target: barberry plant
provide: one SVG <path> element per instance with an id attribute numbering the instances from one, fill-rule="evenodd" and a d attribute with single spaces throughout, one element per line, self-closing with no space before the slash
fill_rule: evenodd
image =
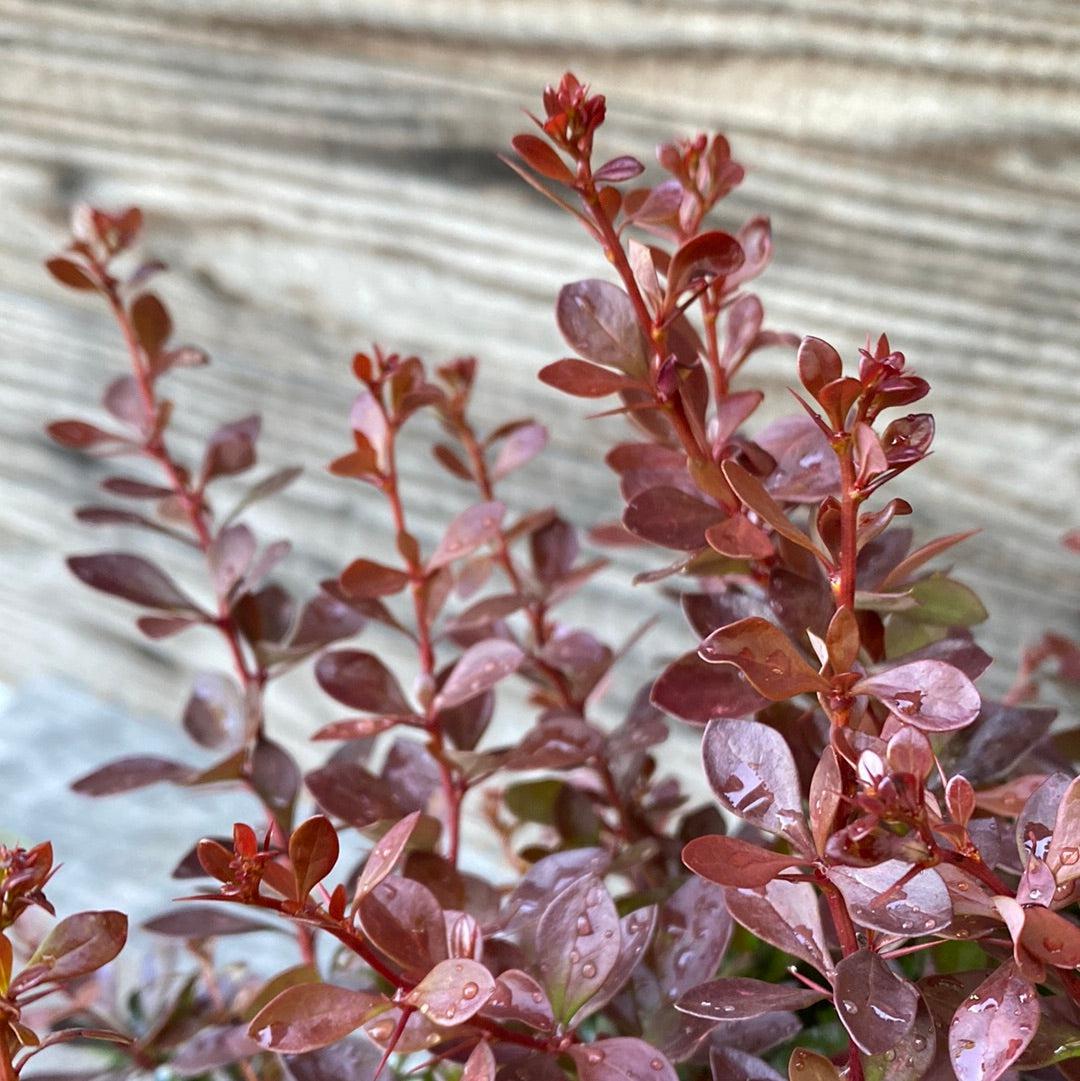
<path id="1" fill-rule="evenodd" d="M 142 225 L 139 212 L 76 211 L 73 243 L 47 266 L 60 283 L 104 298 L 127 349 L 129 368 L 105 389 L 106 426 L 64 419 L 48 429 L 61 445 L 141 465 L 101 484 L 124 503 L 82 508 L 80 521 L 153 530 L 200 554 L 207 581 L 191 593 L 145 556 L 116 551 L 72 557 L 71 569 L 87 585 L 141 607 L 138 628 L 153 640 L 202 629 L 218 637 L 231 670 L 198 675 L 182 723 L 210 765 L 136 756 L 107 764 L 75 782 L 77 792 L 103 797 L 155 783 L 244 786 L 262 802 L 262 818 L 200 842 L 176 866 L 194 895 L 147 926 L 187 944 L 195 963 L 183 981 L 151 980 L 133 1017 L 116 1010 L 110 1078 L 153 1067 L 175 1076 L 307 1081 L 419 1074 L 442 1081 L 756 1081 L 774 1078 L 863 1081 L 1080 1075 L 1080 783 L 1051 709 L 1028 704 L 1047 656 L 1075 660 L 1061 638 L 1031 654 L 1007 702 L 985 700 L 974 683 L 990 662 L 971 632 L 988 615 L 971 589 L 933 563 L 971 535 L 960 531 L 914 547 L 910 503 L 881 490 L 931 453 L 934 418 L 907 410 L 931 389 L 883 334 L 847 362 L 828 342 L 769 329 L 751 284 L 772 258 L 769 221 L 757 216 L 730 233 L 709 223 L 714 209 L 745 175 L 721 135 L 661 144 L 659 183 L 631 187 L 646 167 L 632 156 L 594 157 L 606 102 L 570 74 L 545 92 L 535 132 L 515 136 L 511 168 L 580 223 L 614 273 L 564 286 L 555 305 L 558 325 L 573 354 L 543 367 L 541 381 L 574 397 L 610 400 L 631 434 L 607 453 L 625 509 L 589 532 L 593 545 L 642 545 L 660 556 L 638 583 L 664 582 L 693 632 L 686 651 L 637 686 L 619 662 L 645 627 L 612 644 L 558 611 L 606 562 L 583 554 L 576 527 L 547 506 L 511 515 L 498 484 L 544 449 L 547 431 L 533 419 L 511 417 L 480 431 L 470 409 L 478 364 L 467 357 L 436 366 L 374 346 L 352 358 L 359 389 L 347 416 L 351 441 L 329 471 L 374 491 L 393 527 L 394 559 L 344 552 L 342 572 L 300 603 L 272 579 L 288 542 L 258 543 L 247 511 L 297 478 L 292 468 L 261 477 L 222 512 L 221 482 L 255 466 L 258 418 L 242 418 L 212 433 L 199 463 L 184 464 L 172 452 L 167 378 L 207 362 L 202 350 L 173 343 L 172 316 L 149 284 L 161 264 L 131 259 Z M 335 747 L 324 765 L 303 777 L 264 710 L 266 687 L 284 671 L 311 662 L 318 685 L 349 714 L 312 734 Z M 431 547 L 415 535 L 397 459 L 417 413 L 434 415 L 443 432 L 431 452 L 460 497 L 460 510 Z M 213 939 L 281 928 L 294 933 L 297 963 L 271 976 L 214 967 Z M 797 350 L 793 413 L 756 426 L 762 391 L 743 384 L 743 367 L 762 348 Z M 672 723 L 699 741 L 714 803 L 694 807 L 656 757 Z M 397 673 L 378 652 L 353 647 L 373 623 L 403 640 L 415 662 Z M 522 681 L 531 718 L 493 727 L 500 683 Z M 499 863 L 462 852 L 462 814 L 488 824 Z M 88 980 L 76 1004 L 89 1015 L 108 1013 L 108 983 Z M 616 726 L 601 723 L 602 699 L 621 680 L 630 709 Z M 342 857 L 343 830 L 368 842 L 358 865 Z M 8 1056 L 25 1038 L 15 1013 L 6 1026 Z"/>

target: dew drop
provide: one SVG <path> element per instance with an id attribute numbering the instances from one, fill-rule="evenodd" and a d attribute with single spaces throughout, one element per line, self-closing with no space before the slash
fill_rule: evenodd
<path id="1" fill-rule="evenodd" d="M 650 1061 L 650 1067 L 655 1071 L 659 1071 L 663 1069 L 663 1062 L 660 1058 L 655 1058 Z"/>
<path id="2" fill-rule="evenodd" d="M 593 934 L 593 927 L 587 915 L 583 914 L 577 917 L 576 929 L 578 936 L 588 936 Z"/>
<path id="3" fill-rule="evenodd" d="M 604 1052 L 598 1049 L 593 1048 L 586 1051 L 586 1058 L 588 1062 L 595 1065 L 603 1061 L 604 1057 Z"/>
<path id="4" fill-rule="evenodd" d="M 597 967 L 590 961 L 582 965 L 582 974 L 585 978 L 590 979 L 594 978 L 597 973 Z"/>
<path id="5" fill-rule="evenodd" d="M 478 993 L 479 989 L 478 985 L 474 982 L 467 982 L 462 989 L 462 998 L 469 1000 L 475 998 Z"/>
<path id="6" fill-rule="evenodd" d="M 842 1000 L 842 1006 L 844 1011 L 850 1015 L 855 1015 L 858 1011 L 857 1004 L 849 1000 Z"/>

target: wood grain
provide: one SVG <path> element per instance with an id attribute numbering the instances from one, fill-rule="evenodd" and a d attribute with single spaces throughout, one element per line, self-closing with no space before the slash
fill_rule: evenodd
<path id="1" fill-rule="evenodd" d="M 61 555 L 124 540 L 72 525 L 70 507 L 86 500 L 102 469 L 51 447 L 39 432 L 46 417 L 84 412 L 99 381 L 122 364 L 114 332 L 98 309 L 61 295 L 40 270 L 40 260 L 63 238 L 67 207 L 75 199 L 144 206 L 154 248 L 175 270 L 165 288 L 184 335 L 210 348 L 216 365 L 177 384 L 179 446 L 186 451 L 216 423 L 256 408 L 265 413 L 265 463 L 301 462 L 310 470 L 294 489 L 256 515 L 266 534 L 289 533 L 298 544 L 285 576 L 299 585 L 388 540 L 387 524 L 370 496 L 320 471 L 347 443 L 348 355 L 372 338 L 436 359 L 472 351 L 484 358 L 481 417 L 534 413 L 553 428 L 549 455 L 505 486 L 512 507 L 529 507 L 540 484 L 582 526 L 614 515 L 618 497 L 600 457 L 619 425 L 593 422 L 535 381 L 536 368 L 562 351 L 550 310 L 560 283 L 604 271 L 578 230 L 521 185 L 495 158 L 544 84 L 570 66 L 609 94 L 606 147 L 647 157 L 658 139 L 702 128 L 723 128 L 751 173 L 721 218 L 731 228 L 753 212 L 772 215 L 778 255 L 760 288 L 774 325 L 829 338 L 849 353 L 882 328 L 933 383 L 939 452 L 904 485 L 922 534 L 978 526 L 985 531 L 968 545 L 962 577 L 984 595 L 993 617 L 984 636 L 998 659 L 986 685 L 1007 685 L 1021 645 L 1047 626 L 1076 630 L 1077 575 L 1056 541 L 1075 518 L 1080 483 L 1078 309 L 1080 298 L 1080 8 L 1071 3 L 766 0 L 761 3 L 601 0 L 571 5 L 530 0 L 0 0 L 0 349 L 4 369 L 0 518 L 7 630 L 0 679 L 17 682 L 39 672 L 62 672 L 145 713 L 174 715 L 192 664 L 216 663 L 208 645 L 152 649 L 133 632 L 129 612 L 70 585 Z M 648 652 L 682 649 L 690 639 L 660 595 L 627 582 L 655 556 L 621 554 L 574 608 L 616 639 L 647 613 L 663 614 Z M 418 451 L 405 460 L 416 531 L 427 542 L 467 498 Z M 335 714 L 302 674 L 275 692 L 279 730 L 300 737 Z M 761 357 L 753 374 L 783 409 L 792 358 L 778 351 Z M 635 688 L 631 671 L 612 692 L 623 703 Z"/>

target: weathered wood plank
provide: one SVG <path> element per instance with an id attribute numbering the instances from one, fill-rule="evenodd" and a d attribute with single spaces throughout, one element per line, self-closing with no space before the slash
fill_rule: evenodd
<path id="1" fill-rule="evenodd" d="M 1078 478 L 1078 312 L 1080 12 L 1072 3 L 946 3 L 775 0 L 759 5 L 604 0 L 574 9 L 535 1 L 115 0 L 88 3 L 0 0 L 0 313 L 6 409 L 0 412 L 3 554 L 10 632 L 0 677 L 15 681 L 41 669 L 66 672 L 147 712 L 175 712 L 187 665 L 213 656 L 195 642 L 163 655 L 138 640 L 120 606 L 105 605 L 65 580 L 61 553 L 92 548 L 103 537 L 70 524 L 69 507 L 84 500 L 101 469 L 56 451 L 37 432 L 46 416 L 83 409 L 98 374 L 121 362 L 102 313 L 57 294 L 38 264 L 62 235 L 66 206 L 75 198 L 142 203 L 149 212 L 154 246 L 176 269 L 167 289 L 183 333 L 210 347 L 217 364 L 179 388 L 179 445 L 186 450 L 216 422 L 258 407 L 265 413 L 267 462 L 302 461 L 310 473 L 257 520 L 299 542 L 287 576 L 297 584 L 332 572 L 387 530 L 370 497 L 318 471 L 346 442 L 343 418 L 352 388 L 344 358 L 371 337 L 436 358 L 475 350 L 488 367 L 477 404 L 485 419 L 500 416 L 508 401 L 554 427 L 548 460 L 507 485 L 507 500 L 524 509 L 541 478 L 581 525 L 613 514 L 618 500 L 599 456 L 618 425 L 590 423 L 534 380 L 537 367 L 562 351 L 550 312 L 558 284 L 601 268 L 583 236 L 521 186 L 495 159 L 540 85 L 570 63 L 611 93 L 610 147 L 644 154 L 669 132 L 722 125 L 752 174 L 724 214 L 729 226 L 758 210 L 773 216 L 778 256 L 761 289 L 776 325 L 833 338 L 848 351 L 883 327 L 934 382 L 940 452 L 904 485 L 924 532 L 983 525 L 963 572 L 995 614 L 986 637 L 1000 659 L 987 682 L 1006 685 L 1021 642 L 1047 625 L 1075 626 L 1076 581 L 1055 541 L 1074 518 Z M 653 557 L 624 553 L 575 608 L 617 632 L 651 610 L 667 613 L 649 646 L 673 651 L 688 640 L 661 598 L 626 584 Z M 415 453 L 403 463 L 416 497 L 416 530 L 425 541 L 468 498 Z M 300 675 L 278 692 L 280 724 L 300 735 L 334 714 Z M 751 376 L 776 393 L 792 378 L 790 356 L 767 354 Z"/>

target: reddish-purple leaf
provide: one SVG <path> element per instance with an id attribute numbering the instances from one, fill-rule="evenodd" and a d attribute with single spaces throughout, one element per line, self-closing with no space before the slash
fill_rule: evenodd
<path id="1" fill-rule="evenodd" d="M 925 731 L 949 731 L 965 727 L 978 717 L 981 703 L 979 694 L 970 680 L 958 669 L 942 661 L 926 660 L 903 664 L 863 679 L 852 688 L 853 695 L 868 694 L 878 700 L 901 720 Z"/>
<path id="2" fill-rule="evenodd" d="M 482 545 L 491 542 L 498 534 L 506 507 L 500 502 L 494 501 L 476 505 L 466 510 L 451 522 L 438 546 L 428 562 L 427 568 L 429 572 L 452 562 L 474 551 Z"/>
<path id="3" fill-rule="evenodd" d="M 801 1010 L 827 997 L 820 992 L 803 986 L 773 984 L 757 979 L 740 977 L 717 980 L 697 986 L 681 996 L 676 1005 L 677 1009 L 690 1015 L 717 1021 L 740 1021 L 774 1011 Z"/>
<path id="4" fill-rule="evenodd" d="M 374 946 L 397 964 L 407 979 L 419 981 L 439 962 L 447 959 L 448 952 L 443 910 L 430 890 L 420 883 L 407 878 L 389 876 L 361 898 L 357 911 L 364 932 Z"/>
<path id="5" fill-rule="evenodd" d="M 202 466 L 202 477 L 204 483 L 217 477 L 235 475 L 251 467 L 255 462 L 255 444 L 260 430 L 261 422 L 259 416 L 253 415 L 223 426 L 213 434 L 207 444 Z"/>
<path id="6" fill-rule="evenodd" d="M 401 813 L 390 785 L 355 762 L 331 760 L 327 765 L 306 775 L 305 782 L 320 808 L 326 813 L 359 828 L 364 828 L 379 820 L 397 818 Z"/>
<path id="7" fill-rule="evenodd" d="M 624 155 L 609 160 L 599 167 L 593 174 L 593 179 L 605 183 L 621 182 L 636 177 L 644 171 L 644 164 L 633 156 Z"/>
<path id="8" fill-rule="evenodd" d="M 80 794 L 97 797 L 113 795 L 138 789 L 161 782 L 182 783 L 192 775 L 192 769 L 180 762 L 153 756 L 132 756 L 119 759 L 95 770 L 72 783 L 72 789 Z"/>
<path id="9" fill-rule="evenodd" d="M 316 678 L 321 688 L 334 699 L 351 708 L 366 712 L 403 716 L 409 716 L 414 712 L 394 676 L 374 654 L 356 650 L 341 650 L 325 653 L 316 664 Z"/>
<path id="10" fill-rule="evenodd" d="M 498 1021 L 518 1021 L 540 1031 L 547 1032 L 553 1031 L 555 1022 L 550 1003 L 540 984 L 529 973 L 516 969 L 506 969 L 495 980 L 495 990 L 484 1006 L 483 1015 Z"/>
<path id="11" fill-rule="evenodd" d="M 1058 883 L 1062 885 L 1080 877 L 1080 778 L 1074 778 L 1059 803 L 1051 840 L 1045 858 Z"/>
<path id="12" fill-rule="evenodd" d="M 126 916 L 116 911 L 92 911 L 76 914 L 60 921 L 42 941 L 28 961 L 27 967 L 42 966 L 46 973 L 45 981 L 58 983 L 86 975 L 99 969 L 117 956 L 126 942 L 128 921 Z"/>
<path id="13" fill-rule="evenodd" d="M 86 450 L 96 447 L 118 448 L 128 442 L 125 437 L 109 432 L 89 423 L 77 420 L 62 420 L 53 422 L 47 426 L 46 432 L 54 442 L 71 449 Z"/>
<path id="14" fill-rule="evenodd" d="M 294 1054 L 315 1050 L 337 1042 L 359 1027 L 384 1000 L 380 995 L 322 983 L 302 983 L 287 988 L 257 1013 L 248 1028 L 248 1034 L 264 1048 L 283 1054 Z"/>
<path id="15" fill-rule="evenodd" d="M 879 953 L 866 949 L 861 949 L 838 962 L 834 978 L 834 999 L 839 1017 L 855 1043 L 867 1054 L 882 1054 L 895 1047 L 907 1034 L 914 1023 L 920 998 L 914 986 L 896 975 Z"/>
<path id="16" fill-rule="evenodd" d="M 564 286 L 559 293 L 556 308 L 556 318 L 560 330 L 570 346 L 587 360 L 623 371 L 634 377 L 643 378 L 647 372 L 647 345 L 632 304 L 626 293 L 617 286 L 599 279 L 589 279 Z"/>
<path id="17" fill-rule="evenodd" d="M 652 947 L 653 964 L 660 990 L 670 1002 L 691 988 L 714 975 L 728 947 L 734 926 L 726 906 L 724 890 L 698 877 L 690 877 L 661 906 Z"/>
<path id="18" fill-rule="evenodd" d="M 826 384 L 833 382 L 842 376 L 842 359 L 836 350 L 826 342 L 816 337 L 808 336 L 802 339 L 798 350 L 797 359 L 800 381 L 812 397 L 817 398 L 820 391 Z"/>
<path id="19" fill-rule="evenodd" d="M 843 896 L 853 920 L 859 925 L 889 934 L 914 937 L 944 930 L 952 922 L 953 912 L 948 890 L 940 875 L 933 869 L 927 868 L 908 878 L 913 866 L 901 860 L 888 860 L 869 867 L 832 866 L 826 873 Z"/>
<path id="20" fill-rule="evenodd" d="M 415 811 L 391 826 L 370 851 L 356 886 L 355 897 L 359 899 L 368 893 L 380 882 L 392 872 L 405 849 L 416 828 L 421 812 Z"/>
<path id="21" fill-rule="evenodd" d="M 97 281 L 85 270 L 75 262 L 61 257 L 55 257 L 46 261 L 45 266 L 52 277 L 60 283 L 70 288 L 78 290 L 95 290 L 99 288 Z"/>
<path id="22" fill-rule="evenodd" d="M 345 595 L 355 599 L 366 599 L 394 595 L 406 588 L 410 580 L 409 574 L 401 569 L 388 566 L 361 557 L 349 564 L 340 576 L 340 582 Z"/>
<path id="23" fill-rule="evenodd" d="M 229 1025 L 210 1025 L 183 1041 L 176 1053 L 169 1056 L 169 1067 L 175 1076 L 184 1077 L 204 1076 L 211 1071 L 216 1071 L 257 1054 L 263 1049 L 248 1036 L 246 1024 Z"/>
<path id="24" fill-rule="evenodd" d="M 740 268 L 745 260 L 745 254 L 737 239 L 729 234 L 719 231 L 708 231 L 697 235 L 686 241 L 672 256 L 668 271 L 668 297 L 670 302 L 696 280 L 707 276 L 723 277 Z"/>
<path id="25" fill-rule="evenodd" d="M 718 719 L 710 722 L 704 734 L 702 753 L 708 782 L 723 806 L 735 815 L 764 830 L 788 836 L 801 851 L 812 851 L 802 808 L 802 798 L 798 772 L 792 753 L 783 737 L 775 729 L 754 720 L 738 719 Z"/>
<path id="26" fill-rule="evenodd" d="M 639 383 L 624 374 L 579 359 L 563 359 L 550 364 L 540 370 L 539 377 L 542 382 L 570 395 L 587 398 L 598 398 L 639 387 Z"/>
<path id="27" fill-rule="evenodd" d="M 203 673 L 197 676 L 183 714 L 183 725 L 188 734 L 201 746 L 212 749 L 235 746 L 242 742 L 247 731 L 247 718 L 244 697 L 233 679 L 218 673 Z"/>
<path id="28" fill-rule="evenodd" d="M 694 650 L 677 659 L 662 672 L 653 685 L 651 699 L 654 705 L 675 717 L 696 724 L 704 724 L 713 718 L 726 717 L 744 717 L 755 713 L 767 705 L 768 701 L 753 688 L 737 668 L 727 665 L 708 664 Z"/>
<path id="29" fill-rule="evenodd" d="M 1040 1010 L 1037 992 L 1033 984 L 1020 975 L 1014 962 L 1009 961 L 998 968 L 961 1003 L 950 1024 L 948 1037 L 951 1065 L 959 1081 L 997 1081 L 1019 1057 L 1034 1037 L 1039 1024 Z"/>
<path id="30" fill-rule="evenodd" d="M 543 425 L 536 423 L 529 423 L 515 429 L 501 444 L 492 471 L 492 480 L 497 481 L 523 466 L 543 450 L 548 441 L 548 431 Z"/>
<path id="31" fill-rule="evenodd" d="M 615 905 L 601 880 L 593 875 L 572 884 L 551 899 L 537 926 L 536 947 L 541 976 L 556 1017 L 564 1021 L 569 1020 L 602 986 L 618 960 L 620 949 L 620 927 Z"/>
<path id="32" fill-rule="evenodd" d="M 580 1081 L 677 1081 L 677 1074 L 666 1057 L 643 1040 L 632 1037 L 614 1037 L 595 1041 L 591 1043 L 571 1045 L 568 1052 L 574 1061 Z"/>
<path id="33" fill-rule="evenodd" d="M 460 1081 L 495 1081 L 497 1066 L 494 1055 L 487 1041 L 482 1039 L 474 1048 L 465 1063 L 460 1076 Z"/>
<path id="34" fill-rule="evenodd" d="M 741 559 L 745 558 L 759 560 L 769 558 L 775 554 L 773 544 L 768 535 L 743 515 L 738 514 L 706 529 L 706 539 L 711 548 L 722 554 L 734 558 Z"/>
<path id="35" fill-rule="evenodd" d="M 808 862 L 805 858 L 774 853 L 757 845 L 731 837 L 720 835 L 710 835 L 692 839 L 682 850 L 682 861 L 692 872 L 718 885 L 729 887 L 755 887 L 764 886 L 783 871 Z"/>
<path id="36" fill-rule="evenodd" d="M 166 343 L 172 332 L 172 322 L 166 307 L 154 293 L 145 293 L 135 298 L 131 306 L 131 319 L 138 341 L 150 358 L 157 355 Z"/>
<path id="37" fill-rule="evenodd" d="M 929 542 L 910 554 L 893 568 L 880 583 L 879 590 L 886 591 L 901 586 L 909 580 L 912 574 L 936 556 L 974 535 L 979 530 L 971 530 L 941 537 Z"/>
<path id="38" fill-rule="evenodd" d="M 708 636 L 699 648 L 699 654 L 706 662 L 729 664 L 738 667 L 757 691 L 773 701 L 782 701 L 800 693 L 821 692 L 829 690 L 829 682 L 809 665 L 785 633 L 772 623 L 759 617 L 749 617 L 718 629 Z"/>
<path id="39" fill-rule="evenodd" d="M 317 814 L 301 823 L 291 835 L 288 848 L 296 886 L 295 899 L 302 904 L 315 886 L 329 875 L 338 860 L 339 846 L 337 831 L 326 817 Z"/>
<path id="40" fill-rule="evenodd" d="M 793 543 L 811 552 L 820 559 L 824 558 L 820 550 L 806 534 L 792 523 L 780 506 L 766 490 L 762 482 L 734 461 L 730 460 L 723 463 L 722 471 L 732 489 L 744 504 L 777 532 Z"/>
<path id="41" fill-rule="evenodd" d="M 425 1018 L 437 1025 L 451 1027 L 466 1021 L 481 1009 L 495 991 L 495 981 L 489 970 L 476 961 L 463 958 L 444 960 L 435 966 L 406 996 L 405 1002 L 417 1008 Z"/>
<path id="42" fill-rule="evenodd" d="M 684 551 L 691 551 L 707 546 L 706 531 L 723 519 L 724 513 L 721 509 L 672 486 L 656 486 L 640 492 L 629 501 L 623 516 L 623 523 L 630 532 L 655 544 Z"/>
<path id="43" fill-rule="evenodd" d="M 142 926 L 149 931 L 166 936 L 193 939 L 271 931 L 275 932 L 281 930 L 271 925 L 240 915 L 219 906 L 199 905 L 185 905 L 180 908 L 149 919 Z"/>
<path id="44" fill-rule="evenodd" d="M 807 882 L 794 883 L 775 879 L 766 886 L 755 890 L 731 889 L 726 891 L 727 906 L 732 917 L 753 934 L 781 950 L 804 960 L 824 974 L 832 972 L 832 961 L 827 949 L 815 889 Z"/>
<path id="45" fill-rule="evenodd" d="M 527 134 L 518 134 L 511 141 L 512 145 L 525 162 L 544 177 L 565 184 L 573 183 L 573 174 L 551 145 L 535 135 Z"/>
<path id="46" fill-rule="evenodd" d="M 148 608 L 178 612 L 197 612 L 198 608 L 162 570 L 140 556 L 118 552 L 109 552 L 95 555 L 69 557 L 68 564 L 75 575 L 90 587 Z"/>
<path id="47" fill-rule="evenodd" d="M 485 692 L 519 667 L 524 658 L 523 651 L 513 643 L 502 639 L 491 638 L 471 646 L 459 659 L 434 702 L 434 709 L 441 710 L 453 708 Z"/>

